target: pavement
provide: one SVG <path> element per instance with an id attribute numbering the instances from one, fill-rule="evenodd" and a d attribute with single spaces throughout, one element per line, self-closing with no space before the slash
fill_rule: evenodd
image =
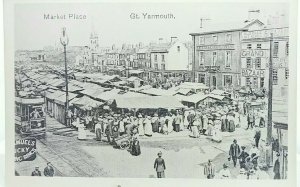
<path id="1" fill-rule="evenodd" d="M 216 167 L 217 172 L 222 169 L 223 163 L 227 163 L 229 146 L 234 138 L 238 140 L 238 144 L 247 146 L 251 145 L 254 133 L 254 130 L 245 130 L 245 118 L 242 118 L 242 127 L 231 133 L 227 132 L 222 133 L 223 139 L 221 143 L 212 142 L 208 137 L 203 135 L 198 138 L 190 138 L 187 130 L 178 133 L 174 132 L 168 135 L 154 133 L 152 137 L 140 137 L 141 155 L 137 156 L 133 156 L 126 150 L 122 150 L 115 148 L 104 141 L 100 142 L 95 140 L 95 134 L 87 130 L 87 140 L 78 140 L 77 137 L 78 132 L 73 129 L 65 127 L 53 118 L 47 117 L 47 129 L 46 138 L 40 139 L 37 143 L 37 158 L 33 161 L 29 162 L 20 162 L 16 163 L 16 170 L 20 175 L 25 176 L 30 175 L 35 166 L 39 166 L 43 170 L 47 162 L 51 162 L 55 169 L 55 176 L 86 177 L 117 177 L 140 178 L 151 178 L 156 177 L 156 173 L 153 167 L 158 152 L 162 151 L 166 164 L 167 168 L 165 172 L 167 178 L 206 178 L 203 175 L 204 165 L 208 159 L 212 159 Z M 239 169 L 234 167 L 231 161 L 229 168 L 234 179 L 238 175 Z"/>

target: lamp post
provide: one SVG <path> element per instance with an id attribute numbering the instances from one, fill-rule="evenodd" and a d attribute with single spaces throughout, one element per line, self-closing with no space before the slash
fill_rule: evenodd
<path id="1" fill-rule="evenodd" d="M 66 49 L 67 44 L 68 46 L 69 41 L 68 37 L 66 33 L 66 29 L 67 28 L 63 27 L 62 32 L 62 34 L 60 38 L 60 42 L 63 46 L 64 48 L 64 54 L 65 70 L 65 74 L 66 94 L 65 111 L 65 125 L 68 126 L 67 118 L 69 105 L 68 100 L 69 102 L 68 86 L 68 79 L 67 66 Z"/>

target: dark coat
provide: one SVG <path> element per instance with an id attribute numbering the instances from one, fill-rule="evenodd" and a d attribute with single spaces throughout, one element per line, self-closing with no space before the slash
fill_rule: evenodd
<path id="1" fill-rule="evenodd" d="M 32 176 L 41 176 L 41 171 L 33 171 L 31 175 Z"/>
<path id="2" fill-rule="evenodd" d="M 240 154 L 240 146 L 237 144 L 231 144 L 229 152 L 229 155 L 232 157 L 238 157 Z"/>

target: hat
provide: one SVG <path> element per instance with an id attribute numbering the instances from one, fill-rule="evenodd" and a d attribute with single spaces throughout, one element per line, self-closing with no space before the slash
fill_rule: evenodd
<path id="1" fill-rule="evenodd" d="M 142 115 L 140 114 L 137 116 L 140 118 L 142 118 Z"/>
<path id="2" fill-rule="evenodd" d="M 235 139 L 232 141 L 236 143 L 238 141 Z"/>
<path id="3" fill-rule="evenodd" d="M 160 150 L 158 153 L 158 156 L 162 156 L 162 152 Z"/>
<path id="4" fill-rule="evenodd" d="M 245 150 L 243 149 L 247 148 L 245 146 L 241 146 L 241 149 Z"/>
<path id="5" fill-rule="evenodd" d="M 223 165 L 223 168 L 227 168 L 228 166 L 225 162 Z"/>
<path id="6" fill-rule="evenodd" d="M 212 162 L 212 159 L 208 159 L 208 162 Z"/>

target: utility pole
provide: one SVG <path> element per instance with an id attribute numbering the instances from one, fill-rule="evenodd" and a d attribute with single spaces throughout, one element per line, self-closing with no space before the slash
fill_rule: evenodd
<path id="1" fill-rule="evenodd" d="M 267 134 L 267 144 L 268 142 L 270 146 L 272 142 L 272 104 L 273 80 L 273 56 L 272 52 L 273 44 L 273 33 L 271 33 L 270 36 L 270 50 L 269 67 L 269 84 L 268 101 L 268 117 Z"/>
<path id="2" fill-rule="evenodd" d="M 60 41 L 64 48 L 64 56 L 65 70 L 65 74 L 66 94 L 65 111 L 65 126 L 68 126 L 68 123 L 67 118 L 69 105 L 68 101 L 69 102 L 68 85 L 68 81 L 67 64 L 66 51 L 66 47 L 69 41 L 69 40 L 66 34 L 66 29 L 65 26 L 62 30 L 62 35 L 60 39 Z"/>
<path id="3" fill-rule="evenodd" d="M 195 40 L 195 35 L 192 36 L 193 40 L 192 38 L 193 42 L 193 52 L 192 67 L 192 82 L 195 82 L 195 66 L 196 62 L 195 64 L 196 58 L 195 60 L 196 55 L 195 54 L 196 50 L 195 47 L 196 49 Z"/>

